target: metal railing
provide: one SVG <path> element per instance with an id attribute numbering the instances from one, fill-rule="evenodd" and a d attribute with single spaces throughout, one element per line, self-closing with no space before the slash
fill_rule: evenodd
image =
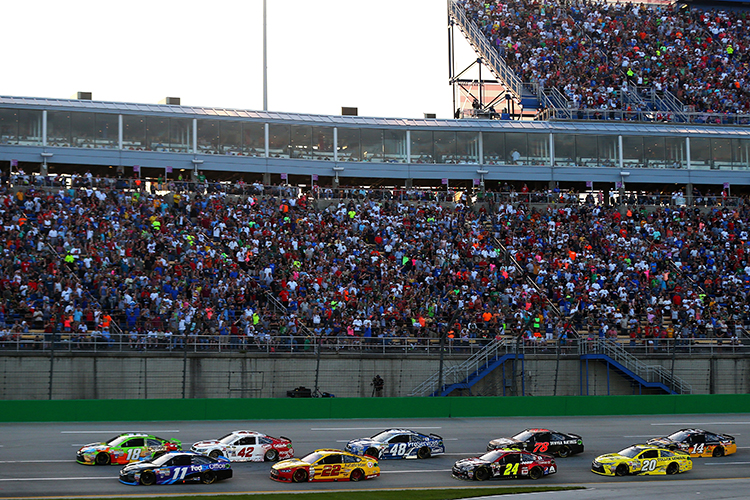
<path id="1" fill-rule="evenodd" d="M 488 365 L 495 359 L 500 356 L 507 353 L 509 348 L 514 349 L 512 342 L 508 342 L 504 339 L 498 339 L 490 342 L 485 346 L 460 364 L 448 367 L 443 373 L 443 386 L 462 382 L 468 379 L 471 374 Z M 409 396 L 427 396 L 441 389 L 440 384 L 440 372 L 436 372 L 410 392 Z"/>
<path id="2" fill-rule="evenodd" d="M 182 353 L 186 351 L 192 353 L 285 353 L 316 354 L 317 340 L 314 336 L 298 335 L 282 335 L 274 336 L 262 334 L 251 337 L 244 335 L 180 335 L 167 332 L 157 332 L 150 334 L 127 334 L 119 335 L 101 331 L 82 333 L 40 333 L 0 334 L 0 353 L 48 353 L 54 348 L 56 355 L 67 352 L 80 353 L 130 352 Z M 362 337 L 343 335 L 335 337 L 323 336 L 320 343 L 322 353 L 384 355 L 420 355 L 437 356 L 440 352 L 439 339 L 418 337 Z M 443 350 L 451 355 L 470 356 L 483 349 L 491 340 L 481 338 L 473 339 L 449 339 Z"/>
<path id="3" fill-rule="evenodd" d="M 579 343 L 579 351 L 581 355 L 592 354 L 603 354 L 613 359 L 644 380 L 653 383 L 660 383 L 678 393 L 683 394 L 690 394 L 692 390 L 691 386 L 662 366 L 660 365 L 648 365 L 629 352 L 618 342 L 614 342 L 607 339 L 594 339 L 592 340 L 584 340 Z"/>
<path id="4" fill-rule="evenodd" d="M 579 109 L 561 108 L 551 108 L 550 113 L 550 120 L 608 120 L 653 123 L 680 123 L 706 125 L 721 125 L 746 126 L 750 125 L 750 114 L 695 112 L 680 112 L 649 110 L 634 110 L 583 108 Z"/>
<path id="5" fill-rule="evenodd" d="M 500 56 L 498 52 L 492 47 L 487 39 L 477 26 L 467 18 L 464 9 L 459 6 L 454 0 L 449 2 L 449 12 L 451 16 L 456 22 L 470 44 L 474 48 L 476 53 L 482 57 L 484 61 L 498 79 L 502 81 L 506 86 L 516 97 L 520 99 L 522 92 L 522 81 Z"/>

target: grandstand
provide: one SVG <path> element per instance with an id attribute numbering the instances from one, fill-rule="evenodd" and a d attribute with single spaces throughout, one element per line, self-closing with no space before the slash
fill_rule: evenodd
<path id="1" fill-rule="evenodd" d="M 49 390 L 48 397 L 97 397 L 96 383 L 77 392 L 53 391 L 55 357 L 65 357 L 73 381 L 80 355 L 102 360 L 122 359 L 123 374 L 154 358 L 175 371 L 177 379 L 166 374 L 162 397 L 212 396 L 214 390 L 276 396 L 308 379 L 312 358 L 341 359 L 360 386 L 351 390 L 333 368 L 327 380 L 345 393 L 360 394 L 370 377 L 353 359 L 388 360 L 404 384 L 390 395 L 468 393 L 507 394 L 552 393 L 540 374 L 550 369 L 561 394 L 589 394 L 589 364 L 606 368 L 606 392 L 745 392 L 745 382 L 721 386 L 722 371 L 708 360 L 708 378 L 697 360 L 734 359 L 747 371 L 745 349 L 750 343 L 750 265 L 748 196 L 750 153 L 744 83 L 718 100 L 738 105 L 720 110 L 696 92 L 673 92 L 665 83 L 641 109 L 626 109 L 624 96 L 645 95 L 643 88 L 627 90 L 617 71 L 603 72 L 618 96 L 593 110 L 573 97 L 557 108 L 549 96 L 568 93 L 563 77 L 541 83 L 538 70 L 492 47 L 514 34 L 494 28 L 500 18 L 539 11 L 537 4 L 519 3 L 517 10 L 471 1 L 449 2 L 451 16 L 484 59 L 499 61 L 495 74 L 515 100 L 535 99 L 544 104 L 533 120 L 457 119 L 399 119 L 310 115 L 184 106 L 0 96 L 0 213 L 5 253 L 0 261 L 0 356 L 3 398 Z M 553 6 L 540 15 L 539 24 L 587 30 L 602 52 L 614 56 L 608 37 L 593 37 L 594 13 L 628 21 L 645 7 L 573 2 L 571 13 Z M 40 356 L 49 356 L 49 380 L 18 379 L 11 357 L 39 366 Z M 690 10 L 663 10 L 662 32 L 702 18 Z M 267 370 L 280 382 L 276 356 L 306 369 L 290 370 L 283 387 L 263 388 Z M 213 363 L 216 380 L 201 386 L 199 361 L 188 366 L 188 357 Z M 727 31 L 725 47 L 745 48 L 737 29 Z M 587 370 L 576 384 L 561 362 Z M 435 361 L 448 354 L 451 369 L 436 372 Z M 622 374 L 624 382 L 610 388 L 609 369 Z M 740 20 L 734 12 L 716 26 L 727 28 Z M 696 108 L 662 109 L 663 101 Z M 242 365 L 228 371 L 219 360 Z M 578 86 L 592 75 L 577 75 Z M 737 50 L 738 65 L 747 51 Z M 665 56 L 661 65 L 678 64 Z"/>

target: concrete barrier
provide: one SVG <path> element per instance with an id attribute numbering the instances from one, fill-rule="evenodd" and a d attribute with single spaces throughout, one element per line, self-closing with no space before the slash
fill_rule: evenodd
<path id="1" fill-rule="evenodd" d="M 577 416 L 624 415 L 726 413 L 750 413 L 750 394 L 737 395 L 678 395 L 522 397 L 384 398 L 322 398 L 300 399 L 295 398 L 227 399 L 88 400 L 14 401 L 0 401 L 0 422 L 96 422 L 121 421 L 236 420 L 384 418 L 508 417 L 519 416 Z"/>

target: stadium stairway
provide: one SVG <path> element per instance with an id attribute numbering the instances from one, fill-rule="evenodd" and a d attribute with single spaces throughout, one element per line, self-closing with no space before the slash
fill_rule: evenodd
<path id="1" fill-rule="evenodd" d="M 625 350 L 623 346 L 616 342 L 599 338 L 597 342 L 580 344 L 580 360 L 586 362 L 590 360 L 602 361 L 642 388 L 656 389 L 668 394 L 688 394 L 692 393 L 692 387 L 681 379 L 675 376 L 661 365 L 647 365 Z"/>
<path id="2" fill-rule="evenodd" d="M 412 390 L 409 396 L 446 396 L 458 389 L 469 389 L 493 371 L 503 365 L 508 361 L 521 361 L 521 378 L 523 378 L 523 363 L 524 355 L 516 351 L 512 344 L 506 343 L 505 339 L 499 339 L 491 342 L 486 346 L 458 365 L 448 367 L 443 372 L 443 383 L 441 387 L 440 372 L 436 372 L 426 380 Z"/>

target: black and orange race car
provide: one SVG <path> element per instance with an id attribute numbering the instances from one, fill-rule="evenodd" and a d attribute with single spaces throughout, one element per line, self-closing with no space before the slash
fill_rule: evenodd
<path id="1" fill-rule="evenodd" d="M 737 448 L 734 436 L 723 434 L 718 434 L 695 428 L 688 428 L 679 430 L 668 436 L 649 440 L 648 444 L 670 449 L 683 451 L 687 453 L 692 457 L 718 457 L 735 453 Z"/>
<path id="2" fill-rule="evenodd" d="M 581 435 L 573 434 L 567 434 L 547 429 L 531 428 L 523 431 L 509 438 L 499 438 L 490 441 L 487 446 L 488 452 L 495 449 L 508 448 L 520 449 L 535 453 L 544 453 L 564 458 L 571 455 L 581 453 L 585 450 Z"/>

